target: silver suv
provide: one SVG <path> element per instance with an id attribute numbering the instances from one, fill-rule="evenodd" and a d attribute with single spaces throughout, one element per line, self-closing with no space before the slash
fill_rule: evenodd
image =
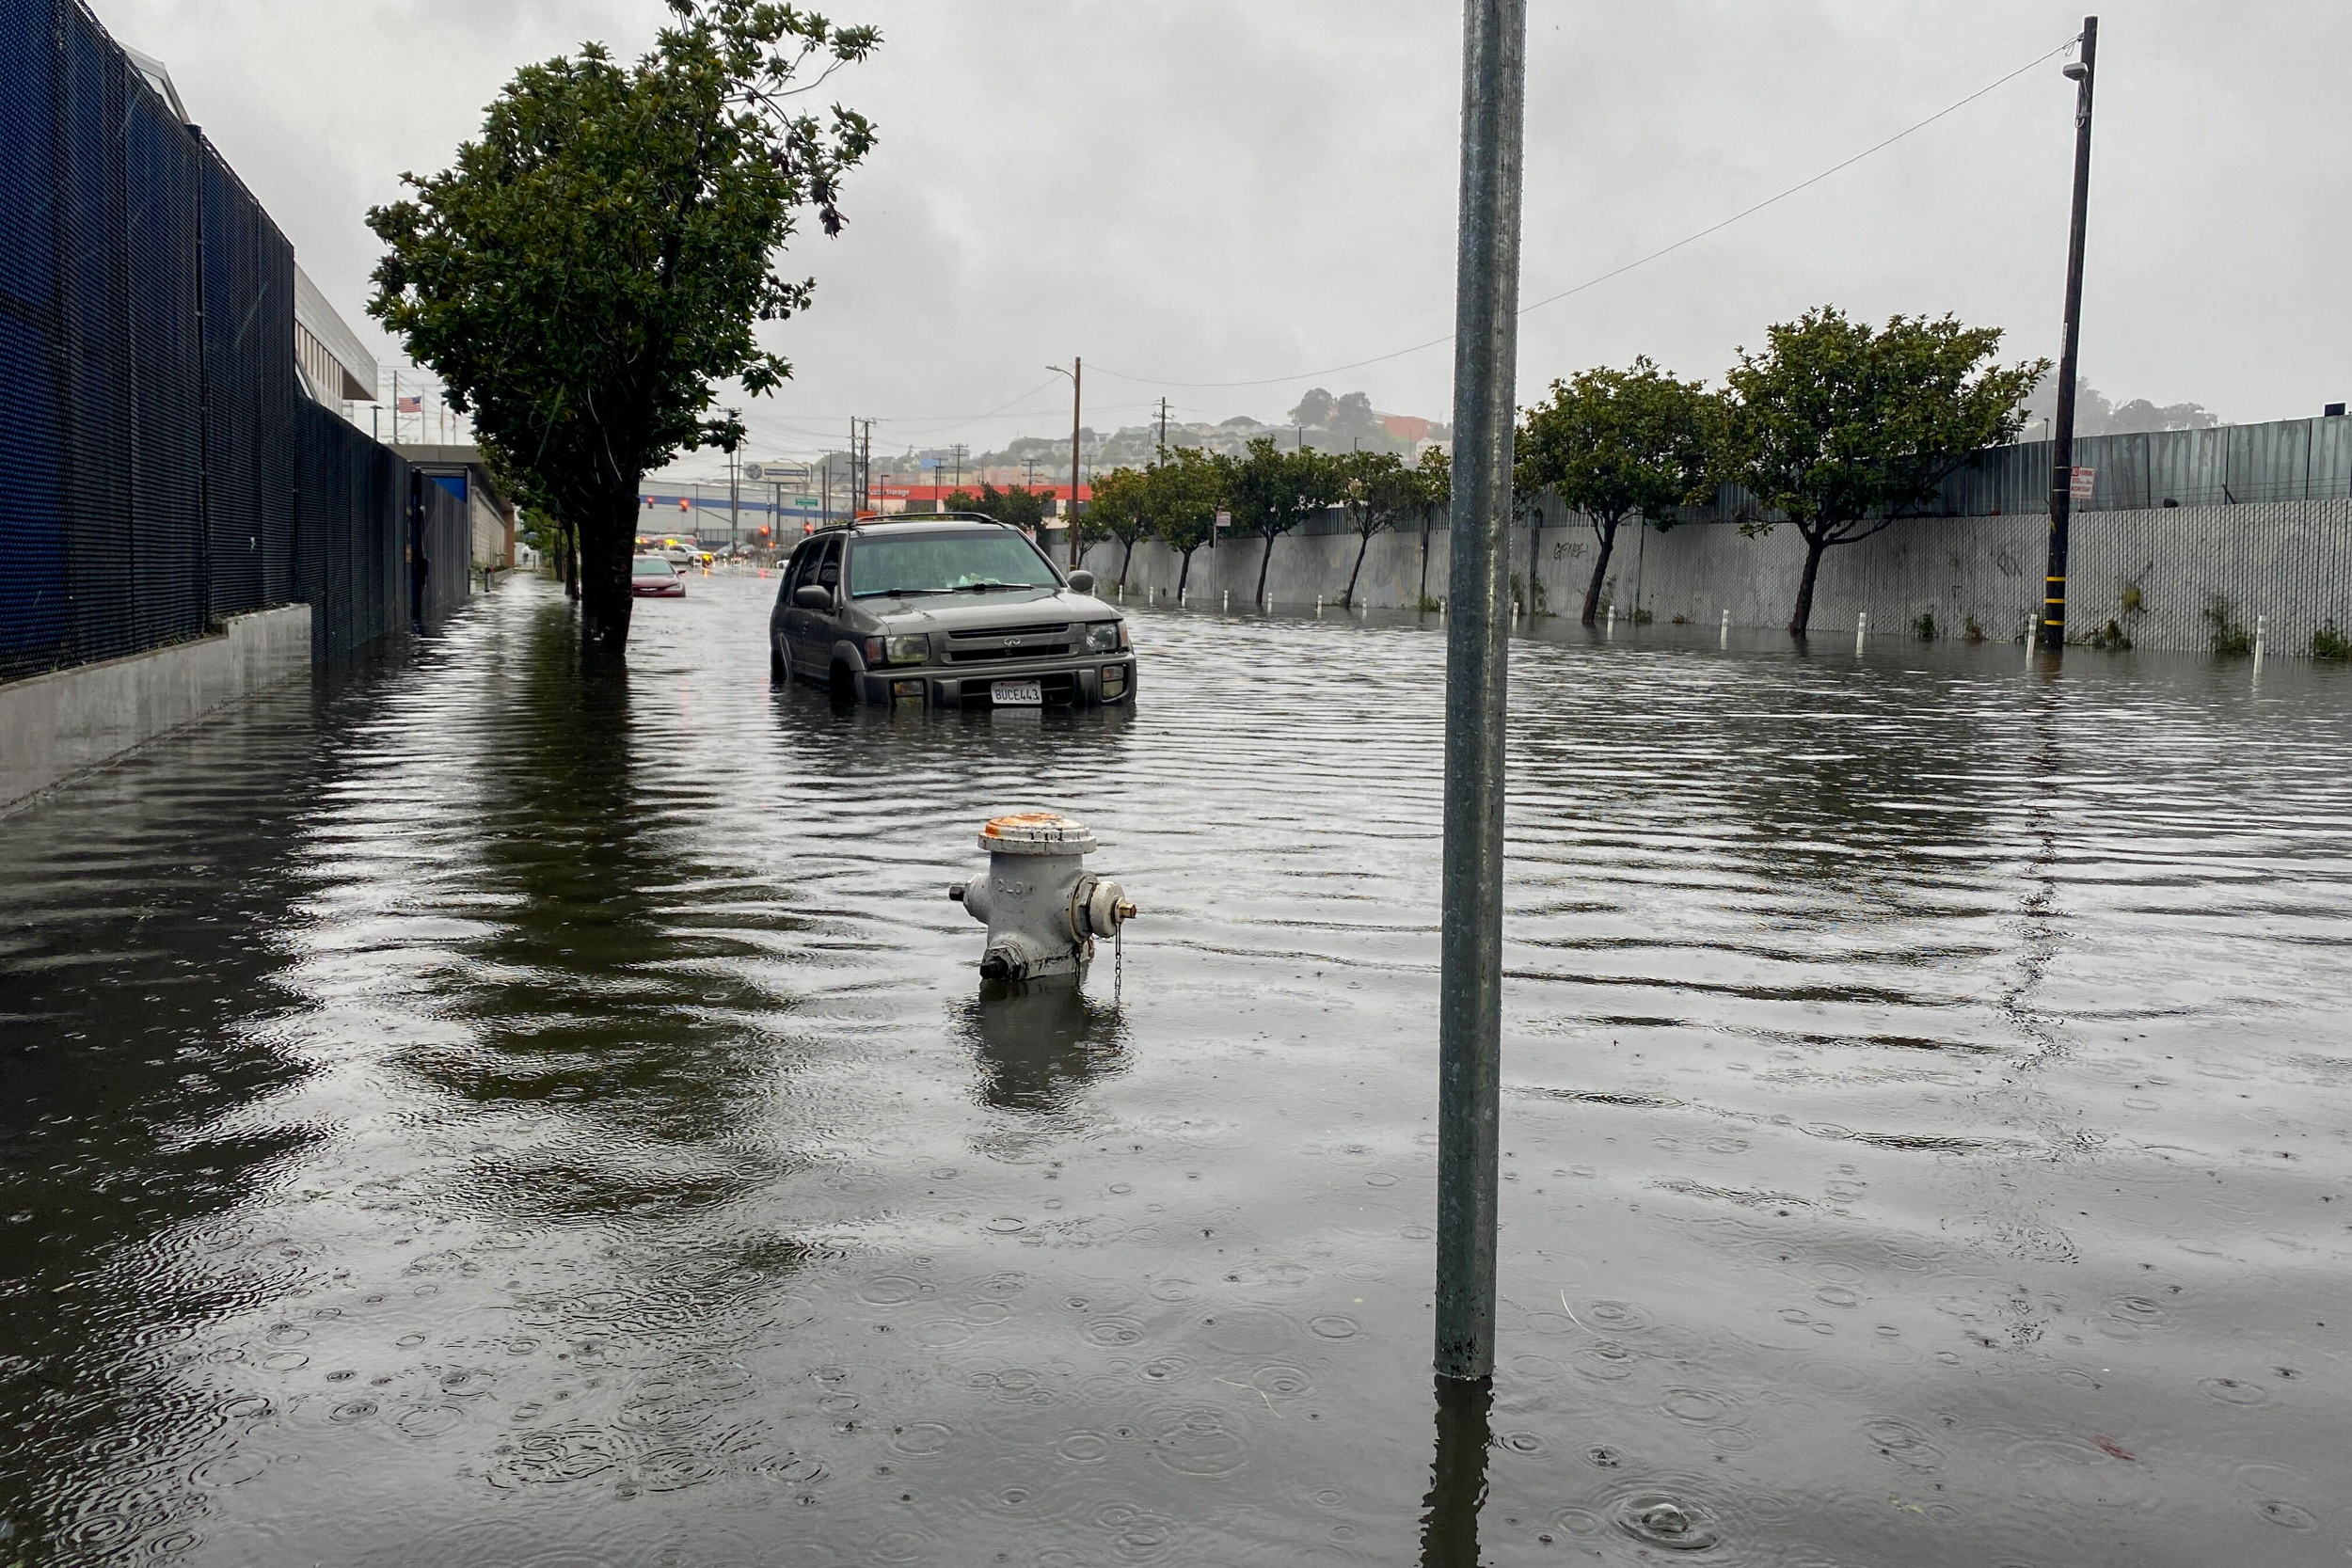
<path id="1" fill-rule="evenodd" d="M 781 685 L 799 679 L 825 685 L 838 701 L 964 707 L 1076 705 L 1130 701 L 1135 690 L 1135 663 L 1125 618 L 1093 594 L 1092 575 L 1081 569 L 1063 574 L 1017 529 L 981 517 L 954 514 L 922 514 L 866 519 L 804 538 L 787 563 L 770 626 L 771 676 Z"/>

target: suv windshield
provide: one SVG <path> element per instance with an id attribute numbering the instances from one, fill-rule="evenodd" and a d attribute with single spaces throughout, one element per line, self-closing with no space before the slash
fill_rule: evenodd
<path id="1" fill-rule="evenodd" d="M 1049 567 L 1025 538 L 1013 533 L 992 531 L 897 536 L 868 535 L 859 537 L 850 555 L 850 593 L 852 598 L 1059 586 Z"/>

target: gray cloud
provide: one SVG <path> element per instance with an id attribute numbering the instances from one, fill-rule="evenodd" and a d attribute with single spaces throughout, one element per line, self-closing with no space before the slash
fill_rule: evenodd
<path id="1" fill-rule="evenodd" d="M 835 83 L 882 127 L 882 146 L 851 187 L 849 233 L 798 242 L 787 269 L 818 277 L 816 309 L 775 334 L 798 378 L 753 416 L 767 451 L 808 450 L 855 412 L 881 416 L 876 447 L 1056 431 L 1068 405 L 1058 381 L 1006 416 L 942 430 L 1046 381 L 1045 363 L 1089 358 L 1089 425 L 1134 422 L 1162 392 L 1197 418 L 1286 409 L 1306 382 L 1216 389 L 1159 384 L 1289 375 L 1384 353 L 1450 329 L 1459 24 L 1455 8 L 1415 0 L 1199 0 L 1170 8 L 1022 0 L 877 0 L 839 13 L 883 26 L 885 49 Z M 2235 420 L 2302 415 L 2348 392 L 2344 269 L 2352 113 L 2336 77 L 2352 50 L 2352 6 L 2130 0 L 2106 8 L 2085 339 L 2085 371 L 2112 396 L 2197 401 Z M 2074 13 L 2016 1 L 1669 0 L 1615 8 L 1536 3 L 1531 17 L 1524 297 L 1534 299 L 1625 262 L 1823 168 L 2000 76 L 2074 32 Z M 1520 349 L 1522 400 L 1558 373 L 1645 352 L 1684 373 L 1714 375 L 1770 322 L 1825 300 L 1868 314 L 1946 310 L 2006 327 L 2017 356 L 2056 351 L 2073 96 L 2052 61 L 1904 142 L 1724 232 L 1525 319 Z M 634 54 L 661 14 L 646 0 L 535 3 L 97 0 L 117 36 L 168 61 L 187 101 L 356 326 L 373 248 L 360 214 L 394 193 L 400 169 L 439 167 L 515 66 L 597 38 Z M 1317 379 L 1394 411 L 1447 414 L 1451 356 L 1444 346 Z"/>

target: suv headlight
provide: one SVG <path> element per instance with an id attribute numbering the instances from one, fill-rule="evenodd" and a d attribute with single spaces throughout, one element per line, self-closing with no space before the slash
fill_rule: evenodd
<path id="1" fill-rule="evenodd" d="M 868 666 L 884 665 L 922 664 L 930 660 L 930 642 L 928 634 L 902 634 L 866 639 L 865 653 Z"/>
<path id="2" fill-rule="evenodd" d="M 1098 654 L 1111 652 L 1125 646 L 1125 626 L 1123 621 L 1107 621 L 1089 624 L 1086 629 L 1085 647 L 1087 652 Z"/>

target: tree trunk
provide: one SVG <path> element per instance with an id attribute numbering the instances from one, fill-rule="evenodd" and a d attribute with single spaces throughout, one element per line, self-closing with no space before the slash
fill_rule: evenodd
<path id="1" fill-rule="evenodd" d="M 1275 535 L 1270 531 L 1263 535 L 1264 546 L 1253 606 L 1263 608 L 1265 585 Z"/>
<path id="2" fill-rule="evenodd" d="M 631 573 L 637 499 L 633 483 L 630 495 L 598 508 L 580 527 L 581 637 L 584 660 L 619 660 L 624 655 L 633 606 Z"/>
<path id="3" fill-rule="evenodd" d="M 1792 636 L 1802 639 L 1806 636 L 1813 604 L 1819 565 L 1827 546 L 1827 538 L 1808 537 L 1806 557 L 1798 595 L 1788 630 Z"/>
<path id="4" fill-rule="evenodd" d="M 1193 553 L 1199 546 L 1195 546 L 1183 551 L 1179 583 L 1176 590 L 1178 603 L 1182 602 L 1188 580 L 1189 568 Z"/>
<path id="5" fill-rule="evenodd" d="M 1609 519 L 1595 525 L 1598 542 L 1598 552 L 1584 598 L 1581 612 L 1581 625 L 1588 627 L 1596 626 L 1599 599 L 1619 523 L 1618 519 Z"/>
<path id="6" fill-rule="evenodd" d="M 1538 591 L 1539 550 L 1542 515 L 1540 509 L 1530 513 L 1530 543 L 1529 570 L 1527 581 L 1527 614 L 1531 623 L 1537 613 Z"/>
<path id="7" fill-rule="evenodd" d="M 1368 551 L 1371 531 L 1367 529 L 1359 534 L 1359 548 L 1343 602 L 1343 608 L 1351 610 L 1355 608 L 1354 597 L 1362 563 Z"/>
<path id="8" fill-rule="evenodd" d="M 1131 536 L 1124 541 L 1124 550 L 1121 568 L 1119 579 L 1119 586 L 1122 590 L 1131 567 L 1133 551 L 1137 542 L 1137 536 Z"/>

